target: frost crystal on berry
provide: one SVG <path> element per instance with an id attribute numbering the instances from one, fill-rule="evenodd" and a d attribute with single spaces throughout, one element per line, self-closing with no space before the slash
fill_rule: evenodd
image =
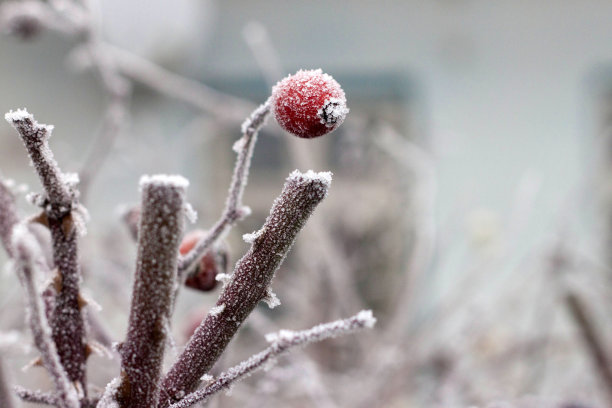
<path id="1" fill-rule="evenodd" d="M 336 129 L 344 120 L 349 110 L 346 106 L 346 98 L 344 92 L 338 83 L 330 75 L 323 73 L 321 69 L 315 70 L 302 70 L 279 81 L 272 89 L 272 111 L 279 125 L 287 131 L 301 138 L 312 138 L 324 135 Z"/>

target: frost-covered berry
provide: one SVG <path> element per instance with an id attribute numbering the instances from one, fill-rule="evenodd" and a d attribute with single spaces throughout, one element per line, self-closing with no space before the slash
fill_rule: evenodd
<path id="1" fill-rule="evenodd" d="M 323 73 L 321 69 L 315 70 L 302 70 L 279 81 L 272 89 L 271 103 L 272 111 L 279 125 L 287 131 L 301 138 L 314 138 L 328 133 L 336 129 L 344 120 L 349 110 L 346 106 L 346 98 L 344 92 L 338 83 L 330 75 Z"/>
<path id="2" fill-rule="evenodd" d="M 220 244 L 207 251 L 195 270 L 188 275 L 185 281 L 186 286 L 199 291 L 209 291 L 214 289 L 217 284 L 216 275 L 223 273 L 227 273 L 228 259 L 227 249 L 224 244 Z M 206 233 L 204 230 L 194 230 L 187 234 L 184 238 L 179 248 L 179 252 L 183 255 L 189 252 Z"/>

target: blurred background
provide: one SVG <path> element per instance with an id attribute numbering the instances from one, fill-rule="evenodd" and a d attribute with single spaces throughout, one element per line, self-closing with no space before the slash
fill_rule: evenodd
<path id="1" fill-rule="evenodd" d="M 51 146 L 64 171 L 89 169 L 83 200 L 92 217 L 82 244 L 85 291 L 103 307 L 96 314 L 113 342 L 124 338 L 136 249 L 121 218 L 122 211 L 139 201 L 138 180 L 142 174 L 179 173 L 190 179 L 189 198 L 200 217 L 192 228 L 208 228 L 221 214 L 235 156 L 230 147 L 240 135 L 240 123 L 256 105 L 266 100 L 275 81 L 301 68 L 321 68 L 343 85 L 351 111 L 341 129 L 317 140 L 296 140 L 271 120 L 260 135 L 244 200 L 254 211 L 227 236 L 232 266 L 248 248 L 240 235 L 259 228 L 291 169 L 335 172 L 331 192 L 304 230 L 273 284 L 283 305 L 271 311 L 262 304 L 218 365 L 219 372 L 265 347 L 263 334 L 283 328 L 300 329 L 372 308 L 379 321 L 376 330 L 316 345 L 282 359 L 274 369 L 256 375 L 213 401 L 209 406 L 432 407 L 507 406 L 612 407 L 612 378 L 609 356 L 612 352 L 611 281 L 612 205 L 612 3 L 601 0 L 484 1 L 480 0 L 381 1 L 207 0 L 91 2 L 51 1 L 56 13 L 50 17 L 37 1 L 1 2 L 4 36 L 0 37 L 0 112 L 25 107 L 41 122 L 56 125 Z M 36 356 L 29 344 L 18 281 L 8 266 L 0 278 L 0 349 L 12 382 L 33 388 L 49 386 L 40 368 L 19 369 Z M 16 133 L 5 123 L 0 123 L 0 176 L 15 180 L 16 190 L 41 190 Z M 183 289 L 173 322 L 179 350 L 191 328 L 215 302 L 218 292 L 203 293 Z M 117 372 L 117 360 L 92 356 L 89 367 L 91 381 L 102 388 Z M 71 9 L 83 3 L 92 15 L 91 21 Z M 36 211 L 19 195 L 23 216 Z M 85 36 L 79 23 L 95 28 Z"/>

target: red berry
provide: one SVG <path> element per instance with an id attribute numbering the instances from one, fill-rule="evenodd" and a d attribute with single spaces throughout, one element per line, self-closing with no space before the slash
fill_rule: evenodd
<path id="1" fill-rule="evenodd" d="M 287 131 L 301 138 L 314 138 L 328 133 L 336 129 L 344 120 L 349 110 L 346 106 L 346 98 L 344 92 L 338 83 L 330 75 L 323 73 L 321 69 L 315 70 L 302 70 L 279 81 L 272 89 L 272 111 L 279 125 Z"/>
<path id="2" fill-rule="evenodd" d="M 209 291 L 214 289 L 217 283 L 216 278 L 217 273 L 227 273 L 228 258 L 226 246 L 221 244 L 207 251 L 195 270 L 188 275 L 185 281 L 185 286 L 201 291 Z M 184 237 L 178 251 L 183 255 L 189 252 L 206 233 L 204 230 L 193 230 Z"/>

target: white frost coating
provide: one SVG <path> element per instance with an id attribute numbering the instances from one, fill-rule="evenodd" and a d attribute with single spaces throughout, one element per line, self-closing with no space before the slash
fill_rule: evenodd
<path id="1" fill-rule="evenodd" d="M 141 189 L 146 185 L 174 186 L 180 188 L 187 188 L 189 185 L 189 181 L 185 178 L 179 175 L 174 175 L 159 174 L 155 175 L 143 175 L 140 180 L 139 184 Z"/>
<path id="2" fill-rule="evenodd" d="M 356 315 L 356 319 L 361 322 L 368 328 L 373 328 L 377 321 L 373 314 L 371 310 L 362 310 Z"/>
<path id="3" fill-rule="evenodd" d="M 317 114 L 320 119 L 320 123 L 324 125 L 329 128 L 333 128 L 338 126 L 343 123 L 346 117 L 350 110 L 346 105 L 346 100 L 338 98 L 328 98 L 324 103 L 322 107 L 318 109 Z"/>
<path id="4" fill-rule="evenodd" d="M 224 284 L 224 285 L 228 283 L 231 278 L 231 275 L 224 273 L 220 273 L 215 276 L 215 280 L 220 282 Z"/>
<path id="5" fill-rule="evenodd" d="M 29 113 L 27 112 L 26 108 L 21 108 L 14 111 L 12 110 L 5 114 L 5 120 L 10 123 L 11 122 L 22 121 L 28 119 L 33 120 L 33 116 Z"/>
<path id="6" fill-rule="evenodd" d="M 116 400 L 116 396 L 118 388 L 120 384 L 120 379 L 121 378 L 117 377 L 107 384 L 104 393 L 97 405 L 96 408 L 120 408 L 118 403 Z"/>
<path id="7" fill-rule="evenodd" d="M 46 128 L 49 138 L 51 135 L 51 133 L 54 128 L 54 125 L 46 125 L 38 124 L 35 120 L 32 114 L 31 114 L 24 108 L 13 111 L 12 110 L 5 114 L 5 120 L 13 125 L 17 122 L 28 120 L 32 121 L 36 125 L 41 127 Z"/>
<path id="8" fill-rule="evenodd" d="M 253 244 L 258 237 L 261 236 L 262 232 L 261 228 L 260 230 L 249 233 L 243 234 L 242 238 L 244 241 L 245 242 L 249 244 Z"/>
<path id="9" fill-rule="evenodd" d="M 271 288 L 268 287 L 267 292 L 266 290 L 266 295 L 263 300 L 267 305 L 270 309 L 274 309 L 276 307 L 281 305 L 280 299 L 277 296 L 274 292 L 272 292 Z"/>
<path id="10" fill-rule="evenodd" d="M 185 203 L 185 205 L 184 209 L 185 215 L 188 221 L 193 224 L 197 221 L 198 215 L 197 213 L 190 203 Z"/>
<path id="11" fill-rule="evenodd" d="M 332 178 L 332 172 L 315 172 L 312 170 L 308 170 L 305 174 L 296 169 L 289 175 L 288 180 L 300 179 L 304 179 L 304 181 L 308 182 L 315 181 L 319 181 L 323 183 L 327 187 L 331 186 Z"/>
<path id="12" fill-rule="evenodd" d="M 216 316 L 220 314 L 224 310 L 226 306 L 225 304 L 221 304 L 221 305 L 213 307 L 210 309 L 209 314 L 212 316 Z"/>
<path id="13" fill-rule="evenodd" d="M 209 383 L 213 381 L 214 381 L 214 377 L 212 375 L 208 374 L 204 374 L 200 379 L 203 383 Z"/>

